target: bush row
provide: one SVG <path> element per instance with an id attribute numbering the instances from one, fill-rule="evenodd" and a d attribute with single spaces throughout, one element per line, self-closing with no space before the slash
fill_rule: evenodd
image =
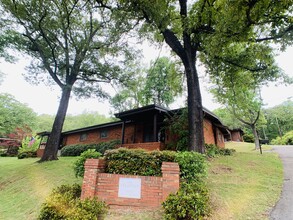
<path id="1" fill-rule="evenodd" d="M 81 191 L 81 187 L 77 184 L 71 185 L 62 185 L 54 189 L 47 199 L 45 203 L 43 203 L 41 209 L 40 214 L 38 218 L 40 220 L 62 220 L 60 219 L 69 220 L 73 219 L 78 220 L 96 220 L 101 215 L 105 214 L 108 208 L 105 203 L 97 200 L 97 198 L 90 199 L 80 200 Z"/>
<path id="2" fill-rule="evenodd" d="M 153 151 L 149 152 L 139 149 L 130 150 L 123 148 L 118 149 L 109 151 L 105 153 L 106 167 L 106 173 L 127 174 L 131 175 L 152 176 L 162 176 L 161 170 L 162 162 L 177 162 L 180 167 L 180 174 L 181 178 L 188 181 L 192 179 L 198 179 L 206 175 L 206 166 L 207 168 L 205 157 L 204 155 L 194 152 L 185 152 L 163 151 Z"/>
<path id="3" fill-rule="evenodd" d="M 218 155 L 222 155 L 227 156 L 233 155 L 236 151 L 235 149 L 221 148 L 220 148 L 213 144 L 207 144 L 205 145 L 206 155 L 209 157 L 214 157 Z"/>
<path id="4" fill-rule="evenodd" d="M 61 156 L 80 156 L 83 152 L 88 150 L 89 149 L 94 149 L 102 154 L 104 154 L 105 151 L 110 149 L 114 149 L 116 145 L 120 144 L 122 142 L 119 140 L 114 140 L 112 141 L 99 143 L 97 144 L 82 144 L 70 145 L 66 146 L 61 149 Z"/>
<path id="5" fill-rule="evenodd" d="M 132 175 L 151 176 L 161 176 L 161 166 L 163 161 L 169 162 L 173 162 L 175 159 L 176 152 L 170 151 L 154 151 L 148 152 L 144 150 L 140 149 L 132 149 L 132 150 L 124 148 L 114 149 L 116 150 L 107 151 L 105 154 L 106 166 L 105 170 L 107 173 L 126 174 Z"/>

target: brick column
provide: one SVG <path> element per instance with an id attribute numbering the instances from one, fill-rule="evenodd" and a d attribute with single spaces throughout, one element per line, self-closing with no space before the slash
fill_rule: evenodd
<path id="1" fill-rule="evenodd" d="M 176 193 L 179 189 L 180 169 L 178 163 L 168 162 L 163 162 L 162 165 L 162 170 L 163 184 L 162 189 L 163 187 L 163 191 L 162 198 L 163 196 L 163 201 L 165 201 L 167 197 L 170 193 Z"/>
<path id="2" fill-rule="evenodd" d="M 81 199 L 89 198 L 93 198 L 95 196 L 97 180 L 98 178 L 98 173 L 100 173 L 104 172 L 105 166 L 105 161 L 102 159 L 87 159 L 84 165 L 85 170 L 84 175 L 82 187 Z"/>

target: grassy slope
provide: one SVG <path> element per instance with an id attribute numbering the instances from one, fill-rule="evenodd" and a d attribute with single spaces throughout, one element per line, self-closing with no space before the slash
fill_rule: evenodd
<path id="1" fill-rule="evenodd" d="M 211 189 L 213 203 L 214 213 L 211 219 L 251 219 L 255 220 L 260 219 L 268 219 L 268 215 L 270 208 L 274 206 L 279 197 L 281 191 L 283 176 L 281 162 L 276 154 L 269 152 L 264 152 L 261 156 L 259 151 L 255 151 L 253 144 L 241 143 L 229 143 L 225 146 L 228 148 L 234 148 L 238 153 L 234 156 L 214 158 L 210 164 L 209 173 L 208 184 Z"/>
<path id="2" fill-rule="evenodd" d="M 282 182 L 282 169 L 281 162 L 275 154 L 266 152 L 262 155 L 253 150 L 253 145 L 240 143 L 230 143 L 225 147 L 230 148 L 236 148 L 238 152 L 235 156 L 219 157 L 211 160 L 209 170 L 208 184 L 211 189 L 213 203 L 214 215 L 209 219 L 231 219 L 235 220 L 240 219 L 266 219 L 269 208 L 273 206 L 277 200 L 280 193 Z M 81 179 L 75 179 L 73 171 L 72 164 L 75 158 L 62 158 L 58 161 L 42 163 L 42 164 L 35 163 L 38 159 L 27 159 L 19 160 L 15 158 L 6 158 L 0 157 L 0 220 L 36 219 L 42 203 L 54 187 L 62 184 L 81 183 Z M 142 220 L 147 220 L 149 219 L 158 220 L 163 218 L 161 212 L 144 212 L 140 213 L 123 211 L 121 212 L 113 212 L 112 210 L 106 218 L 108 220 L 129 220 L 133 219 Z"/>
<path id="3" fill-rule="evenodd" d="M 62 184 L 81 183 L 81 179 L 76 179 L 73 172 L 72 164 L 75 158 L 62 158 L 57 161 L 42 163 L 36 163 L 37 159 L 26 159 L 18 160 L 17 158 L 1 157 L 0 158 L 0 219 L 6 220 L 29 219 L 36 219 L 41 205 L 49 193 L 51 192 L 52 188 Z"/>

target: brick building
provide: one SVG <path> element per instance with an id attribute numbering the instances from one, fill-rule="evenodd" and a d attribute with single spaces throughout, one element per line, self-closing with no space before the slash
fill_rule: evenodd
<path id="1" fill-rule="evenodd" d="M 87 144 L 105 142 L 112 140 L 121 140 L 122 146 L 129 148 L 141 148 L 149 150 L 163 150 L 165 146 L 176 138 L 171 136 L 169 131 L 166 128 L 165 119 L 182 113 L 182 109 L 169 110 L 169 109 L 156 105 L 149 105 L 147 106 L 122 112 L 115 114 L 116 118 L 120 119 L 119 121 L 97 125 L 68 131 L 62 133 L 61 147 L 76 144 Z M 218 146 L 223 148 L 225 145 L 224 140 L 224 136 L 229 134 L 227 127 L 225 127 L 215 114 L 204 108 L 204 135 L 205 143 L 210 144 L 215 144 Z"/>

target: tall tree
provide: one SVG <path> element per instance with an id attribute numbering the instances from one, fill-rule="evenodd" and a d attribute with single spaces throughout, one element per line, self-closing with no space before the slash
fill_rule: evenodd
<path id="1" fill-rule="evenodd" d="M 180 0 L 158 0 L 154 1 L 136 0 L 119 0 L 122 4 L 134 17 L 139 18 L 144 22 L 142 26 L 142 32 L 147 33 L 155 33 L 154 36 L 159 40 L 164 39 L 171 49 L 181 60 L 184 66 L 187 80 L 188 101 L 189 141 L 189 150 L 195 150 L 200 152 L 204 152 L 203 126 L 203 116 L 201 95 L 196 64 L 199 53 L 204 53 L 212 56 L 223 48 L 240 41 L 244 42 L 247 41 L 259 42 L 267 40 L 278 39 L 283 38 L 282 42 L 284 46 L 291 41 L 291 37 L 293 26 L 291 19 L 291 14 L 293 5 L 291 0 L 286 1 L 250 0 L 241 0 L 237 1 L 223 0 L 200 0 L 196 1 Z"/>
<path id="2" fill-rule="evenodd" d="M 145 83 L 145 76 L 144 74 L 145 70 L 138 63 L 135 65 L 131 67 L 129 72 L 133 77 L 133 79 L 126 84 L 119 87 L 115 95 L 111 98 L 110 103 L 115 112 L 115 113 L 120 112 L 131 109 L 140 107 L 145 104 L 144 103 L 144 99 L 143 90 Z"/>
<path id="3" fill-rule="evenodd" d="M 284 102 L 279 105 L 266 109 L 265 110 L 265 115 L 267 122 L 268 120 L 267 127 L 267 135 L 270 140 L 271 140 L 279 136 L 281 137 L 283 134 L 289 131 L 293 130 L 293 101 L 289 100 L 285 102 Z"/>
<path id="4" fill-rule="evenodd" d="M 17 128 L 26 130 L 28 126 L 31 129 L 34 125 L 36 121 L 36 113 L 30 108 L 27 105 L 20 102 L 15 99 L 12 95 L 6 94 L 0 94 L 0 136 L 5 136 L 15 131 Z"/>
<path id="5" fill-rule="evenodd" d="M 282 73 L 276 65 L 269 46 L 252 43 L 248 44 L 238 43 L 234 43 L 233 45 L 216 55 L 217 57 L 213 59 L 203 59 L 208 68 L 212 81 L 215 85 L 212 91 L 217 101 L 226 106 L 229 111 L 242 123 L 250 127 L 254 136 L 256 148 L 259 148 L 259 136 L 257 130 L 257 124 L 260 124 L 265 121 L 262 112 L 262 101 L 260 91 L 260 87 L 266 84 L 270 81 L 274 81 L 282 77 Z"/>
<path id="6" fill-rule="evenodd" d="M 129 30 L 130 26 L 122 22 L 123 15 L 117 14 L 118 12 L 110 7 L 104 5 L 104 1 L 54 0 L 34 0 L 30 1 L 22 0 L 2 0 L 1 5 L 7 13 L 5 18 L 14 22 L 13 28 L 14 34 L 19 39 L 13 43 L 17 49 L 30 55 L 33 59 L 29 68 L 28 77 L 30 81 L 43 81 L 47 79 L 60 87 L 61 93 L 60 104 L 56 115 L 48 142 L 43 156 L 40 161 L 54 160 L 58 159 L 57 154 L 62 129 L 68 106 L 70 96 L 73 90 L 75 95 L 84 97 L 95 96 L 103 98 L 107 96 L 106 92 L 101 88 L 102 83 L 112 83 L 127 79 L 127 77 L 122 75 L 121 69 L 126 65 L 125 57 L 130 58 L 130 54 L 127 50 L 127 46 L 123 40 L 123 33 Z"/>
<path id="7" fill-rule="evenodd" d="M 145 84 L 144 92 L 145 100 L 146 104 L 155 103 L 153 104 L 158 104 L 162 106 L 167 106 L 173 102 L 177 96 L 181 95 L 183 91 L 183 74 L 176 63 L 171 61 L 168 57 L 162 57 L 151 63 L 150 67 L 147 71 L 147 74 Z"/>
<path id="8" fill-rule="evenodd" d="M 183 79 L 184 81 L 184 75 L 180 69 L 180 67 L 177 62 L 175 62 L 166 57 L 161 57 L 154 61 L 151 61 L 150 66 L 146 68 L 141 67 L 139 64 L 131 69 L 131 74 L 135 76 L 133 81 L 129 83 L 114 96 L 111 101 L 111 104 L 115 111 L 122 111 L 140 107 L 146 105 L 152 104 L 156 104 L 167 107 L 175 101 L 176 97 L 181 96 L 184 90 L 182 84 Z"/>

